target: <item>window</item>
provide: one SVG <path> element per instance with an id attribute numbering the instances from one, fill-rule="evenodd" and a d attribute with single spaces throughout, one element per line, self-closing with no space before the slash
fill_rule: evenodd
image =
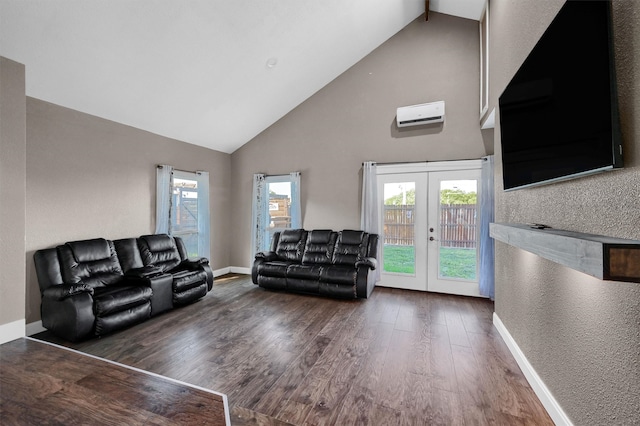
<path id="1" fill-rule="evenodd" d="M 288 175 L 268 176 L 261 174 L 254 175 L 254 190 L 252 207 L 253 213 L 253 253 L 268 250 L 274 233 L 289 228 L 297 229 L 302 227 L 301 218 L 300 195 L 300 175 L 297 171 Z"/>
<path id="2" fill-rule="evenodd" d="M 156 233 L 163 233 L 182 238 L 185 244 L 189 257 L 203 257 L 210 258 L 209 176 L 208 172 L 192 172 L 176 170 L 169 166 L 158 166 L 157 176 L 156 221 Z"/>

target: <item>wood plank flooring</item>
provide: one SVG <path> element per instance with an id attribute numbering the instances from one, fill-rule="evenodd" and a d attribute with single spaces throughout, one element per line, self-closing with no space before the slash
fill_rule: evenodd
<path id="1" fill-rule="evenodd" d="M 46 332 L 35 337 L 66 345 L 84 352 L 227 394 L 233 425 L 414 425 L 553 424 L 492 324 L 493 303 L 485 300 L 377 287 L 368 300 L 344 301 L 305 295 L 267 291 L 253 285 L 247 275 L 229 275 L 216 278 L 212 292 L 196 303 L 167 313 L 137 326 L 102 338 L 74 344 L 61 341 Z"/>
<path id="2" fill-rule="evenodd" d="M 225 425 L 226 417 L 223 396 L 170 380 L 121 366 L 34 340 L 24 338 L 0 345 L 0 425 L 67 425 L 71 424 L 112 425 L 136 424 L 159 425 L 189 425 L 198 424 Z"/>

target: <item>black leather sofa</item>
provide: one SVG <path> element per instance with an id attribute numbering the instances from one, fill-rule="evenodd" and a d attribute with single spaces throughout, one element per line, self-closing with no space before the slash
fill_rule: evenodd
<path id="1" fill-rule="evenodd" d="M 330 230 L 313 230 L 295 229 L 274 233 L 269 251 L 256 254 L 252 270 L 252 282 L 264 288 L 317 294 L 339 298 L 368 298 L 375 287 L 375 270 L 377 266 L 377 257 L 378 235 L 354 230 L 345 230 L 337 232 Z"/>
<path id="2" fill-rule="evenodd" d="M 43 326 L 59 337 L 72 341 L 103 335 L 138 323 L 180 305 L 188 304 L 204 296 L 213 286 L 213 273 L 206 258 L 188 259 L 183 241 L 179 238 L 166 235 L 148 235 L 138 238 L 129 238 L 112 241 L 101 238 L 68 242 L 55 248 L 42 249 L 35 252 L 34 258 L 41 295 L 41 316 Z"/>

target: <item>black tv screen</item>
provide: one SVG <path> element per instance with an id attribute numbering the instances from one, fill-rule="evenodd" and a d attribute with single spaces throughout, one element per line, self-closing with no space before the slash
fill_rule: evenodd
<path id="1" fill-rule="evenodd" d="M 622 167 L 622 141 L 620 135 L 613 54 L 611 14 L 609 1 L 568 1 L 564 5 L 512 79 L 499 98 L 504 190 L 510 190 L 549 183 Z"/>

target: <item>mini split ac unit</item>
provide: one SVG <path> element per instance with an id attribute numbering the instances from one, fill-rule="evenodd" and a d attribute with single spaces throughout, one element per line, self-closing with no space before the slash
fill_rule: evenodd
<path id="1" fill-rule="evenodd" d="M 438 101 L 434 102 L 396 108 L 397 109 L 397 127 L 404 127 L 420 125 L 443 122 L 445 113 L 445 105 L 444 101 Z"/>

